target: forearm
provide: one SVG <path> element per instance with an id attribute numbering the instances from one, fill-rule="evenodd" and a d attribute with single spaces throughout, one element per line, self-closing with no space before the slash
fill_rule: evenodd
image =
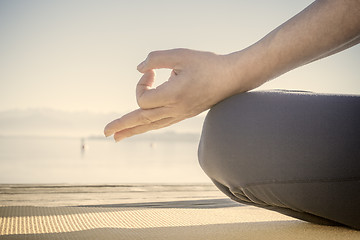
<path id="1" fill-rule="evenodd" d="M 240 91 L 249 90 L 258 86 L 265 82 L 293 69 L 308 63 L 343 50 L 358 43 L 360 39 L 360 0 L 343 0 L 339 1 L 333 0 L 322 0 L 315 2 L 298 14 L 277 28 L 255 44 L 240 52 L 229 55 L 235 61 L 235 73 L 241 80 L 239 87 Z"/>

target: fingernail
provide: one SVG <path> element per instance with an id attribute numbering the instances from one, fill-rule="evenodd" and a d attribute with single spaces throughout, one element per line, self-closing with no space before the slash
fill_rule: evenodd
<path id="1" fill-rule="evenodd" d="M 137 70 L 140 71 L 144 68 L 145 64 L 146 59 L 145 61 L 144 59 L 144 61 L 140 63 L 137 67 Z"/>
<path id="2" fill-rule="evenodd" d="M 121 141 L 123 138 L 120 137 L 116 138 L 114 136 L 114 139 L 116 143 Z"/>
<path id="3" fill-rule="evenodd" d="M 104 133 L 105 137 L 108 137 L 113 134 L 109 131 L 108 130 L 104 130 Z"/>

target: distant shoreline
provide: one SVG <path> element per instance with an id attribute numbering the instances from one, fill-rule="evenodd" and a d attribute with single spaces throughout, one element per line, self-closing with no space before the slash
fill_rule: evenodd
<path id="1" fill-rule="evenodd" d="M 165 132 L 153 132 L 147 133 L 140 135 L 134 136 L 131 138 L 125 140 L 127 141 L 198 141 L 200 138 L 200 134 L 196 133 L 186 132 L 182 133 L 171 131 L 167 131 Z M 106 138 L 105 136 L 101 135 L 76 136 L 63 135 L 42 135 L 28 134 L 20 135 L 16 134 L 12 135 L 6 134 L 0 134 L 0 138 L 43 138 L 66 139 L 75 139 L 96 140 L 108 140 L 113 141 L 112 137 Z"/>

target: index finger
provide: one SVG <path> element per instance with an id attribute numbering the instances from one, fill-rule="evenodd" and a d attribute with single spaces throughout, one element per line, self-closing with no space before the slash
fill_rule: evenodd
<path id="1" fill-rule="evenodd" d="M 173 49 L 169 50 L 166 50 L 154 51 L 148 54 L 147 58 L 141 63 L 137 66 L 138 71 L 139 71 L 143 73 L 151 69 L 158 69 L 163 68 L 174 69 L 181 61 L 184 58 L 184 54 L 186 54 L 187 50 L 183 49 Z"/>

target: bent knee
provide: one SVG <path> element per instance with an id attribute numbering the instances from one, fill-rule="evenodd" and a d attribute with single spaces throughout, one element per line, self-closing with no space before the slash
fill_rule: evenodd
<path id="1" fill-rule="evenodd" d="M 251 183 L 280 180 L 309 178 L 315 176 L 320 179 L 337 178 L 345 178 L 349 176 L 359 176 L 355 166 L 359 166 L 358 156 L 360 129 L 356 126 L 360 120 L 360 97 L 324 95 L 305 93 L 277 92 L 251 92 L 236 95 L 225 100 L 214 106 L 209 112 L 205 120 L 198 152 L 200 164 L 209 177 L 229 186 L 235 178 L 237 186 Z M 340 171 L 322 171 L 323 166 L 332 166 Z M 333 105 L 339 106 L 334 110 Z M 341 139 L 347 139 L 346 143 Z"/>
<path id="2" fill-rule="evenodd" d="M 204 123 L 198 150 L 198 157 L 200 165 L 204 171 L 210 178 L 228 186 L 230 185 L 231 179 L 237 179 L 237 182 L 241 177 L 243 172 L 247 170 L 247 165 L 246 161 L 241 161 L 247 158 L 245 148 L 249 149 L 249 142 L 246 136 L 240 133 L 241 131 L 241 123 L 237 121 L 238 117 L 233 116 L 239 114 L 239 111 L 234 111 L 235 104 L 237 105 L 238 100 L 233 97 L 222 102 L 213 107 L 206 116 Z"/>

